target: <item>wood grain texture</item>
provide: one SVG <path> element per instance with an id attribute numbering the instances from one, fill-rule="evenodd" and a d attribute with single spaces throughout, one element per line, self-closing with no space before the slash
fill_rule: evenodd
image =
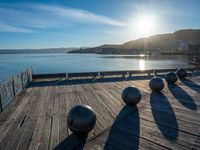
<path id="1" fill-rule="evenodd" d="M 136 149 L 200 149 L 200 77 L 191 77 L 181 81 L 180 80 L 174 85 L 168 85 L 165 82 L 165 87 L 161 93 L 155 93 L 151 91 L 148 85 L 150 81 L 146 78 L 142 78 L 114 76 L 105 78 L 99 77 L 94 78 L 84 77 L 74 77 L 69 79 L 63 78 L 35 79 L 30 86 L 23 91 L 4 111 L 0 113 L 0 149 L 5 150 L 9 149 L 28 150 L 47 150 L 51 149 L 58 150 L 66 149 L 68 150 L 83 149 L 96 150 Z M 72 107 L 79 104 L 83 104 L 90 105 L 95 111 L 97 118 L 96 124 L 93 130 L 89 133 L 87 137 L 80 137 L 73 134 L 67 127 L 67 114 Z M 137 86 L 142 92 L 142 101 L 135 107 L 127 107 L 121 99 L 121 93 L 126 86 Z"/>

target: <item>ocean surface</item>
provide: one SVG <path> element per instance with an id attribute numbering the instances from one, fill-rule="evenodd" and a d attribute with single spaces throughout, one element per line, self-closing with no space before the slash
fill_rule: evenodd
<path id="1" fill-rule="evenodd" d="M 3 80 L 16 73 L 25 69 L 31 65 L 35 73 L 45 73 L 78 72 L 96 71 L 109 70 L 125 70 L 129 69 L 136 70 L 153 69 L 187 67 L 189 68 L 188 63 L 192 58 L 187 56 L 179 55 L 148 55 L 150 56 L 144 55 L 111 55 L 89 54 L 78 54 L 56 53 L 42 53 L 38 54 L 0 54 L 0 80 Z"/>

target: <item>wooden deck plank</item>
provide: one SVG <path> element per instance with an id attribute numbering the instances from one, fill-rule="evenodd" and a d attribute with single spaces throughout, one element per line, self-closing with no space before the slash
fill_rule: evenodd
<path id="1" fill-rule="evenodd" d="M 17 117 L 18 115 L 23 109 L 22 109 L 24 106 L 26 104 L 33 93 L 34 92 L 34 88 L 30 93 L 28 92 L 24 92 L 22 93 L 26 93 L 21 95 L 21 96 L 16 98 L 17 103 L 15 103 L 15 101 L 12 102 L 5 111 L 0 114 L 1 122 L 0 131 L 1 135 L 0 137 L 0 141 L 2 141 L 4 137 L 7 133 L 12 124 L 16 119 L 16 115 Z M 24 95 L 24 100 L 22 101 L 20 101 L 20 99 L 22 95 Z M 12 109 L 11 110 L 11 111 L 8 110 Z"/>
<path id="2" fill-rule="evenodd" d="M 54 99 L 53 106 L 54 106 L 53 109 L 53 115 L 51 135 L 50 145 L 50 149 L 54 149 L 59 143 L 59 127 L 60 121 L 59 116 L 60 118 L 59 113 L 60 97 L 60 91 L 58 86 L 55 86 L 54 88 L 56 92 L 58 93 L 54 94 L 53 101 Z"/>
<path id="3" fill-rule="evenodd" d="M 33 113 L 26 117 L 28 122 L 28 124 L 25 130 L 24 131 L 19 143 L 18 142 L 17 149 L 21 150 L 25 150 L 28 149 L 31 142 L 33 138 L 33 134 L 35 130 L 36 124 L 37 126 L 37 121 L 39 117 L 39 115 L 42 113 L 43 105 L 42 106 L 44 99 L 39 99 L 41 98 L 39 97 L 44 98 L 47 93 L 47 88 L 44 88 L 42 91 L 42 92 L 36 100 L 35 103 L 37 103 L 35 110 Z M 31 107 L 33 107 L 32 105 Z M 36 102 L 37 101 L 39 102 Z"/>
<path id="4" fill-rule="evenodd" d="M 11 146 L 13 142 L 14 143 L 18 144 L 14 141 L 18 140 L 16 138 L 19 138 L 18 136 L 21 136 L 20 132 L 22 132 L 23 131 L 26 124 L 27 123 L 24 123 L 26 117 L 26 113 L 30 110 L 29 105 L 30 104 L 34 103 L 34 101 L 37 97 L 38 95 L 39 88 L 36 88 L 33 95 L 29 97 L 27 98 L 29 99 L 25 99 L 25 105 L 22 106 L 24 107 L 19 107 L 20 111 L 18 111 L 18 113 L 13 116 L 11 120 L 8 120 L 8 129 L 5 136 L 4 137 L 0 144 L 2 147 L 2 149 L 7 149 L 9 145 L 10 146 Z M 34 107 L 32 107 L 31 111 L 35 110 L 34 109 Z"/>
<path id="5" fill-rule="evenodd" d="M 91 78 L 79 77 L 67 79 L 62 78 L 54 79 L 45 79 L 35 80 L 31 86 L 23 94 L 16 98 L 6 110 L 0 114 L 0 129 L 1 133 L 0 142 L 0 149 L 27 149 L 31 150 L 42 149 L 71 149 L 75 148 L 94 149 L 103 149 L 107 150 L 112 149 L 190 149 L 200 149 L 200 77 L 191 77 L 184 81 L 179 80 L 175 86 L 168 86 L 165 82 L 165 87 L 161 94 L 156 94 L 151 91 L 148 85 L 149 80 L 131 80 L 136 77 L 126 78 L 122 78 L 116 77 L 97 78 L 93 79 Z M 95 126 L 86 139 L 82 139 L 72 134 L 67 125 L 67 114 L 70 108 L 78 104 L 86 104 L 91 106 L 94 110 L 97 116 L 97 121 Z M 142 91 L 143 95 L 142 100 L 135 110 L 135 108 L 127 109 L 121 98 L 121 93 L 126 86 L 136 86 Z"/>
<path id="6" fill-rule="evenodd" d="M 41 102 L 41 111 L 39 117 L 38 117 L 36 126 L 33 134 L 32 139 L 29 145 L 29 148 L 27 149 L 32 150 L 37 150 L 39 146 L 41 143 L 41 138 L 44 126 L 45 118 L 48 106 L 49 92 L 50 92 L 49 88 L 51 87 L 47 87 L 44 89 L 48 92 L 46 92 L 46 96 L 44 97 L 42 97 L 40 98 Z"/>
<path id="7" fill-rule="evenodd" d="M 55 87 L 51 86 L 49 89 L 48 96 L 48 102 L 46 108 L 47 106 L 47 109 L 45 113 L 44 124 L 42 131 L 42 133 L 40 141 L 40 145 L 38 147 L 39 150 L 41 149 L 41 150 L 45 149 L 49 149 L 50 145 L 51 134 L 52 126 L 53 116 L 52 118 L 53 108 L 53 103 L 54 99 L 53 98 L 54 92 L 53 88 Z"/>
<path id="8" fill-rule="evenodd" d="M 59 126 L 59 143 L 61 143 L 68 137 L 67 124 L 67 106 L 68 106 L 70 105 L 66 105 L 66 101 L 70 101 L 69 100 L 68 96 L 66 96 L 66 91 L 64 86 L 60 86 L 60 110 L 59 123 L 60 121 Z M 63 144 L 60 146 L 59 145 L 60 149 L 67 149 L 67 144 L 65 143 Z"/>

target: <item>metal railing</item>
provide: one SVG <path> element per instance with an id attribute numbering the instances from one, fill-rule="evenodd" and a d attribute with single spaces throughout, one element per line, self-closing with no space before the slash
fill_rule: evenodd
<path id="1" fill-rule="evenodd" d="M 116 75 L 128 76 L 132 76 L 138 74 L 147 74 L 148 76 L 152 75 L 156 75 L 160 73 L 166 73 L 171 71 L 175 71 L 178 69 L 153 69 L 149 70 L 128 70 L 110 71 L 106 71 L 88 72 L 83 72 L 67 73 L 63 73 L 45 74 L 33 74 L 33 79 L 51 78 L 63 78 L 80 77 L 100 77 Z M 187 70 L 187 71 L 191 71 L 191 72 L 196 70 L 196 68 L 183 68 Z"/>
<path id="2" fill-rule="evenodd" d="M 31 67 L 24 71 L 17 74 L 16 74 L 3 82 L 0 83 L 0 112 L 4 110 L 6 106 L 8 106 L 14 99 L 14 98 L 22 92 L 32 80 L 32 79 L 51 78 L 62 78 L 81 77 L 100 77 L 118 75 L 122 75 L 122 77 L 134 76 L 139 74 L 148 75 L 146 76 L 154 75 L 156 76 L 157 75 L 172 71 L 176 71 L 178 69 L 161 69 L 141 70 L 131 70 L 107 71 L 87 72 L 67 73 L 63 73 L 43 74 L 33 74 L 33 71 Z M 192 72 L 196 70 L 196 68 L 183 68 L 185 69 Z"/>

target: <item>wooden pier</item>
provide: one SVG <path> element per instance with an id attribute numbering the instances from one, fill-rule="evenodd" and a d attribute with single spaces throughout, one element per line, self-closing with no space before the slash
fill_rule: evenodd
<path id="1" fill-rule="evenodd" d="M 65 150 L 88 149 L 93 150 L 95 149 L 114 150 L 121 149 L 119 150 L 148 149 L 200 149 L 200 77 L 189 77 L 185 80 L 176 82 L 178 83 L 172 86 L 165 84 L 165 89 L 160 93 L 152 93 L 148 85 L 150 77 L 137 77 L 108 76 L 95 78 L 87 77 L 81 77 L 34 79 L 30 85 L 20 94 L 11 103 L 4 111 L 0 113 L 0 150 L 11 150 L 15 149 L 22 150 L 46 150 L 50 149 L 57 150 L 67 149 Z M 67 126 L 67 114 L 71 107 L 79 104 L 86 104 L 91 106 L 94 110 L 97 117 L 97 121 L 94 128 L 87 137 L 80 137 L 71 133 Z M 137 86 L 143 93 L 143 98 L 137 107 L 127 107 L 121 99 L 122 90 L 128 86 Z"/>

